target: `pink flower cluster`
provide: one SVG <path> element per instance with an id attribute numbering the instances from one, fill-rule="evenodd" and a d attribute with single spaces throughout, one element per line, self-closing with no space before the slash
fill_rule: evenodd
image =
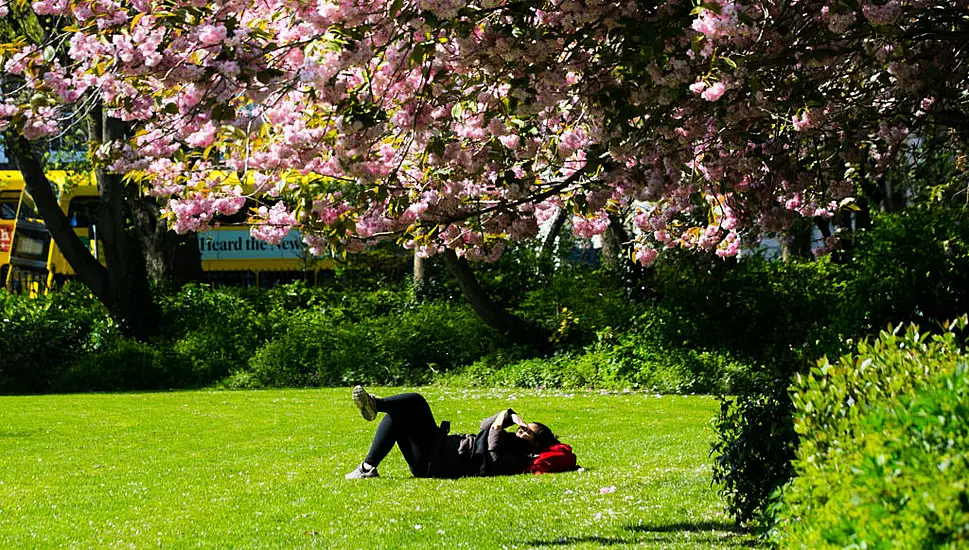
<path id="1" fill-rule="evenodd" d="M 263 206 L 259 208 L 254 218 L 250 231 L 251 235 L 256 238 L 272 244 L 277 244 L 299 223 L 283 202 L 278 202 L 270 208 Z"/>

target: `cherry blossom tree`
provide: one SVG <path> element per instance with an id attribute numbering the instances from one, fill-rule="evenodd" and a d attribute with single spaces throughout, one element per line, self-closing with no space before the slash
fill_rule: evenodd
<path id="1" fill-rule="evenodd" d="M 55 135 L 94 106 L 135 129 L 129 136 L 96 144 L 92 158 L 164 202 L 164 213 L 179 233 L 206 228 L 218 214 L 234 214 L 252 197 L 263 205 L 252 212 L 253 234 L 273 243 L 298 226 L 312 252 L 359 250 L 382 239 L 396 239 L 422 256 L 450 251 L 461 260 L 495 260 L 507 244 L 536 238 L 540 225 L 565 210 L 577 235 L 589 237 L 606 231 L 612 214 L 630 212 L 636 231 L 627 243 L 634 258 L 646 266 L 664 249 L 680 247 L 731 257 L 763 231 L 783 231 L 799 217 L 828 219 L 844 208 L 864 209 L 879 175 L 910 161 L 913 143 L 941 142 L 960 155 L 966 142 L 968 0 L 719 0 L 698 4 L 676 0 L 610 1 L 302 0 L 40 0 L 30 5 L 55 31 L 41 43 L 24 40 L 3 45 L 5 94 L 0 121 L 32 141 Z"/>

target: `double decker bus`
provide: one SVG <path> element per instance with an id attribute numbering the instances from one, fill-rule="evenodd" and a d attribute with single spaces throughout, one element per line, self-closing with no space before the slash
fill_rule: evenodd
<path id="1" fill-rule="evenodd" d="M 307 253 L 299 231 L 292 230 L 280 243 L 273 245 L 251 237 L 244 210 L 237 215 L 223 220 L 218 227 L 198 233 L 197 237 L 205 279 L 210 282 L 256 286 L 299 280 L 315 284 L 321 271 L 332 270 L 336 264 L 334 260 L 313 258 Z M 44 222 L 38 215 L 18 170 L 0 170 L 0 285 L 13 292 L 39 293 L 76 275 L 60 249 L 52 240 Z M 47 174 L 48 178 L 56 187 L 60 206 L 78 236 L 94 256 L 103 262 L 104 255 L 97 231 L 98 193 L 93 174 L 55 171 Z"/>
<path id="2" fill-rule="evenodd" d="M 332 270 L 337 263 L 331 258 L 312 258 L 307 252 L 300 233 L 293 229 L 277 244 L 270 244 L 250 236 L 250 226 L 245 223 L 248 208 L 243 208 L 237 215 L 222 219 L 217 227 L 196 233 L 204 278 L 211 282 L 259 287 L 281 281 L 303 280 L 315 285 L 321 271 Z M 103 258 L 97 232 L 98 191 L 93 176 L 86 185 L 83 180 L 77 180 L 65 185 L 62 179 L 50 178 L 61 184 L 62 191 L 59 202 L 75 231 L 96 258 Z M 75 276 L 74 272 L 56 244 L 51 243 L 48 265 L 51 283 Z"/>
<path id="3" fill-rule="evenodd" d="M 44 290 L 47 283 L 47 265 L 51 241 L 49 233 L 43 221 L 37 213 L 33 200 L 27 192 L 19 171 L 0 171 L 0 285 L 14 292 L 26 292 L 33 295 Z"/>

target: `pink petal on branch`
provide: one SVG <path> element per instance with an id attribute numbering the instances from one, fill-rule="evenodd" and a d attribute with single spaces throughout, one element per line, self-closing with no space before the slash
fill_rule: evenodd
<path id="1" fill-rule="evenodd" d="M 702 92 L 701 97 L 706 100 L 713 102 L 718 100 L 722 96 L 726 89 L 726 86 L 721 82 L 717 82 Z"/>

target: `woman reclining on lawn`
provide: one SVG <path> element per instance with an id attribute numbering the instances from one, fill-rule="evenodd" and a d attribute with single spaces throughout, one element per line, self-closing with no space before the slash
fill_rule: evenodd
<path id="1" fill-rule="evenodd" d="M 346 475 L 346 479 L 356 479 L 378 477 L 377 467 L 397 443 L 414 477 L 449 478 L 519 474 L 527 471 L 537 473 L 572 470 L 576 469 L 575 456 L 569 447 L 560 443 L 548 427 L 539 423 L 526 423 L 511 409 L 504 410 L 482 421 L 479 434 L 447 434 L 449 424 L 445 421 L 439 428 L 425 398 L 418 393 L 406 393 L 383 398 L 373 397 L 362 386 L 354 386 L 351 397 L 364 418 L 369 421 L 374 420 L 378 412 L 386 413 L 378 427 L 366 459 L 354 470 Z M 519 427 L 514 434 L 504 431 L 513 424 Z"/>

